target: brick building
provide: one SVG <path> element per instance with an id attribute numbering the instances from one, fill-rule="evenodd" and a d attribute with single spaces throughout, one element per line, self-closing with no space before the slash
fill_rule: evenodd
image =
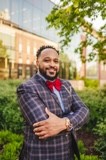
<path id="1" fill-rule="evenodd" d="M 33 75 L 34 72 L 36 72 L 36 52 L 40 45 L 52 45 L 58 48 L 58 38 L 54 29 L 51 29 L 47 30 L 47 23 L 45 19 L 45 17 L 49 14 L 51 10 L 54 5 L 51 1 L 47 0 L 43 1 L 43 0 L 36 1 L 30 0 L 18 0 L 20 1 L 14 0 L 1 0 L 0 3 L 0 39 L 3 43 L 3 44 L 6 48 L 7 52 L 6 50 L 7 56 L 5 57 L 0 57 L 0 78 L 6 79 L 7 78 L 27 78 Z"/>
<path id="2" fill-rule="evenodd" d="M 36 52 L 38 48 L 42 45 L 52 45 L 56 47 L 56 48 L 58 47 L 56 43 L 45 38 L 38 36 L 20 28 L 19 27 L 19 26 L 9 21 L 2 19 L 0 19 L 0 38 L 3 42 L 7 49 L 7 57 L 3 58 L 0 58 L 0 78 L 27 78 L 31 76 L 35 71 L 36 73 Z"/>

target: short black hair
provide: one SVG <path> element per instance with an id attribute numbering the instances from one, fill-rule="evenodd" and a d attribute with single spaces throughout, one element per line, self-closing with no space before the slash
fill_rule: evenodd
<path id="1" fill-rule="evenodd" d="M 40 47 L 37 52 L 36 57 L 38 58 L 41 54 L 41 52 L 45 49 L 50 48 L 55 50 L 58 54 L 59 56 L 59 52 L 55 47 L 48 45 L 46 46 L 44 45 Z"/>

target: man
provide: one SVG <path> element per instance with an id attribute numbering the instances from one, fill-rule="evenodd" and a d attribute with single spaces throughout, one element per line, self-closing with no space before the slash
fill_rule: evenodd
<path id="1" fill-rule="evenodd" d="M 82 126 L 87 120 L 89 112 L 88 108 L 86 107 L 75 92 L 71 85 L 68 81 L 58 78 L 59 68 L 59 53 L 54 47 L 50 46 L 42 46 L 37 52 L 37 60 L 36 65 L 37 63 L 38 70 L 37 74 L 27 81 L 19 86 L 17 90 L 18 98 L 23 116 L 25 120 L 24 143 L 22 151 L 20 157 L 21 160 L 73 160 L 74 154 L 72 142 L 71 132 L 76 129 Z"/>

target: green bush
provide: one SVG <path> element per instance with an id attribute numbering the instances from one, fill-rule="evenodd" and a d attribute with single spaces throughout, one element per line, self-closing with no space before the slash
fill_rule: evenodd
<path id="1" fill-rule="evenodd" d="M 80 152 L 81 160 L 100 160 L 98 156 L 94 155 L 86 155 L 86 153 L 87 149 L 86 149 L 82 140 L 79 140 L 78 143 L 78 147 Z M 77 159 L 76 158 L 76 160 L 77 160 Z"/>
<path id="2" fill-rule="evenodd" d="M 87 155 L 81 154 L 81 160 L 101 160 L 97 157 L 99 156 L 91 155 Z M 77 159 L 78 158 L 74 159 L 77 160 Z"/>
<path id="3" fill-rule="evenodd" d="M 78 93 L 81 98 L 88 107 L 90 111 L 90 115 L 89 122 L 87 125 L 89 130 L 93 130 L 96 126 L 98 122 L 99 122 L 106 117 L 105 107 L 106 105 L 106 96 L 105 92 L 104 92 L 100 89 L 87 89 L 83 91 L 78 91 Z"/>
<path id="4" fill-rule="evenodd" d="M 97 141 L 96 144 L 96 149 L 100 152 L 101 156 L 101 158 L 105 160 L 106 154 L 105 152 L 106 148 L 106 138 L 105 140 L 106 134 L 105 135 L 106 131 L 105 125 L 106 123 L 105 121 L 106 113 L 105 109 L 106 105 L 106 87 L 105 87 L 101 89 L 90 89 L 90 88 L 83 91 L 78 91 L 78 93 L 81 98 L 88 107 L 90 110 L 90 115 L 89 122 L 86 126 L 86 128 L 90 131 L 92 131 L 98 135 L 100 142 Z M 17 80 L 6 80 L 4 81 L 0 80 L 0 130 L 7 130 L 11 131 L 15 133 L 22 133 L 23 124 L 23 120 L 19 107 L 16 96 L 16 90 L 17 86 L 23 81 Z M 82 145 L 80 141 L 79 143 L 81 150 L 81 154 L 84 154 L 84 150 L 83 143 Z M 16 146 L 19 145 L 15 143 Z M 10 148 L 11 148 L 11 144 L 9 147 Z M 7 137 L 6 141 L 8 139 Z M 7 148 L 8 148 L 8 147 L 4 146 Z"/>
<path id="5" fill-rule="evenodd" d="M 17 160 L 19 155 L 21 144 L 22 146 L 23 141 L 23 137 L 20 135 L 15 134 L 9 131 L 0 131 L 0 144 L 1 148 L 0 155 L 0 160 Z"/>
<path id="6" fill-rule="evenodd" d="M 81 154 L 85 154 L 86 150 L 86 149 L 82 140 L 78 140 L 78 147 L 80 151 Z"/>
<path id="7" fill-rule="evenodd" d="M 99 81 L 94 79 L 84 79 L 84 81 L 85 87 L 92 88 L 98 88 L 99 84 Z"/>
<path id="8" fill-rule="evenodd" d="M 94 132 L 97 136 L 98 134 L 98 139 L 95 143 L 95 149 L 96 149 L 98 153 L 100 153 L 101 156 L 99 157 L 103 160 L 106 160 L 106 107 L 105 109 L 106 105 L 106 87 L 104 87 L 100 89 L 88 89 L 82 92 L 78 92 L 78 93 L 87 106 L 89 107 L 90 111 L 90 117 L 89 122 L 86 126 L 86 128 L 90 131 Z"/>
<path id="9" fill-rule="evenodd" d="M 3 130 L 9 130 L 13 132 L 20 133 L 22 132 L 23 120 L 22 116 L 21 115 L 21 111 L 20 113 L 19 107 L 16 96 L 16 88 L 20 82 L 19 80 L 15 81 L 12 80 L 4 81 L 1 80 L 0 83 L 0 129 Z"/>
<path id="10" fill-rule="evenodd" d="M 99 135 L 100 138 L 96 141 L 95 146 L 96 150 L 100 153 L 101 157 L 100 155 L 101 159 L 102 160 L 106 160 L 106 117 L 103 121 L 99 122 L 98 123 L 95 129 L 94 128 L 95 133 Z"/>

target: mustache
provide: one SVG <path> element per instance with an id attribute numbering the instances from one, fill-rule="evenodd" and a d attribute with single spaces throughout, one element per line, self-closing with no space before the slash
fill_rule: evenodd
<path id="1" fill-rule="evenodd" d="M 53 70 L 57 71 L 57 68 L 55 67 L 49 67 L 45 68 L 48 70 L 49 69 L 55 69 Z"/>

